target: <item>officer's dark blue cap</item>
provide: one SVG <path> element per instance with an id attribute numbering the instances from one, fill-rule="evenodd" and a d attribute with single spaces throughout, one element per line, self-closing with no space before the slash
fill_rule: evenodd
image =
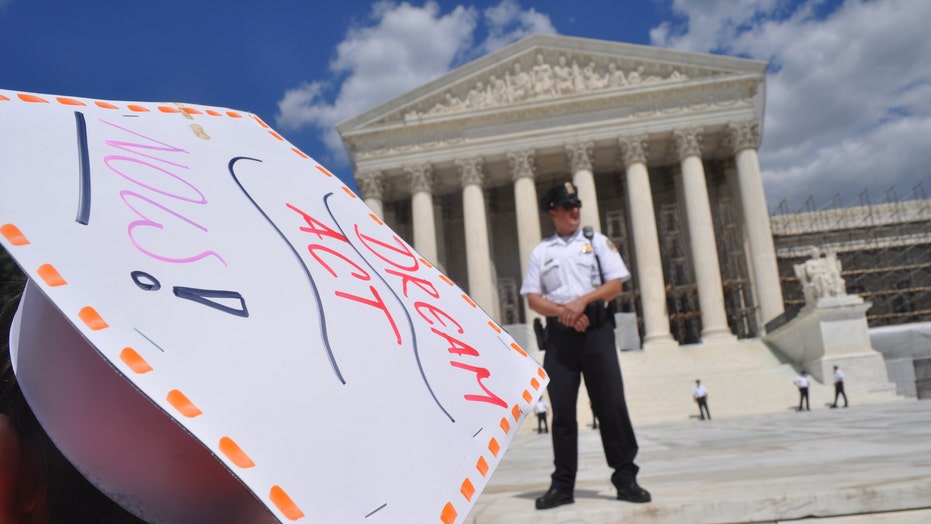
<path id="1" fill-rule="evenodd" d="M 541 212 L 545 213 L 564 205 L 572 205 L 577 207 L 581 207 L 581 202 L 578 196 L 577 187 L 569 181 L 552 187 L 545 193 L 540 202 L 540 206 Z"/>

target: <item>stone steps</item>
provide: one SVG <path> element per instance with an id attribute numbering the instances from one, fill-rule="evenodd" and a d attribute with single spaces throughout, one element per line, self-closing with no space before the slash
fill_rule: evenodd
<path id="1" fill-rule="evenodd" d="M 635 427 L 681 421 L 698 417 L 698 408 L 690 396 L 696 379 L 700 378 L 709 391 L 709 406 L 713 418 L 724 418 L 773 413 L 781 413 L 795 409 L 798 402 L 798 393 L 793 381 L 798 374 L 796 369 L 758 339 L 637 351 L 621 351 L 620 358 L 628 407 Z M 845 387 L 848 399 L 853 404 L 868 404 L 901 400 L 891 383 L 888 387 L 867 389 L 848 379 Z M 809 394 L 812 410 L 826 409 L 834 398 L 833 384 L 823 384 L 813 379 Z M 580 428 L 591 424 L 591 412 L 584 384 L 580 389 L 578 408 Z M 536 417 L 530 416 L 520 432 L 536 431 Z M 544 352 L 531 351 L 532 356 L 542 363 Z"/>

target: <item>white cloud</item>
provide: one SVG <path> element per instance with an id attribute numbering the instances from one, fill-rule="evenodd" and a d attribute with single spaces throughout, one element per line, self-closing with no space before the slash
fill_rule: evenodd
<path id="1" fill-rule="evenodd" d="M 503 0 L 500 4 L 486 10 L 482 19 L 476 7 L 459 5 L 444 15 L 436 3 L 429 1 L 419 8 L 406 2 L 400 4 L 388 1 L 376 3 L 366 23 L 350 29 L 345 38 L 337 47 L 336 56 L 330 65 L 331 79 L 302 84 L 287 91 L 278 103 L 277 125 L 285 129 L 313 128 L 320 133 L 334 161 L 344 164 L 346 160 L 341 140 L 334 126 L 341 121 L 436 78 L 466 60 L 499 48 L 533 32 L 556 32 L 547 16 L 532 10 L 522 10 L 515 0 Z M 477 47 L 473 40 L 483 20 L 488 37 Z"/>
<path id="2" fill-rule="evenodd" d="M 790 3 L 788 0 L 704 0 L 698 3 L 691 0 L 672 0 L 672 10 L 677 16 L 676 20 L 665 22 L 650 32 L 652 41 L 655 45 L 700 51 L 713 51 L 723 49 L 757 17 L 771 15 L 784 9 L 784 5 Z"/>
<path id="3" fill-rule="evenodd" d="M 534 8 L 524 11 L 515 0 L 503 0 L 499 5 L 486 9 L 484 15 L 488 31 L 488 36 L 479 49 L 479 54 L 485 54 L 503 47 L 523 37 L 536 33 L 554 34 L 558 33 L 550 20 L 549 16 L 538 12 Z"/>
<path id="4" fill-rule="evenodd" d="M 651 37 L 656 45 L 750 57 L 768 61 L 771 69 L 767 84 L 767 105 L 761 165 L 771 207 L 786 197 L 793 211 L 811 193 L 821 205 L 839 191 L 845 203 L 854 200 L 862 189 L 869 189 L 874 198 L 883 196 L 887 188 L 895 183 L 900 198 L 921 180 L 931 192 L 931 151 L 927 139 L 931 120 L 931 40 L 925 37 L 927 19 L 931 19 L 931 3 L 905 0 L 848 0 L 832 11 L 830 6 L 815 1 L 790 3 L 780 0 L 702 2 L 699 9 L 693 1 L 673 0 L 673 10 L 680 18 L 653 29 Z"/>
<path id="5" fill-rule="evenodd" d="M 475 9 L 459 7 L 442 16 L 436 3 L 428 2 L 421 8 L 405 3 L 378 2 L 374 5 L 367 25 L 351 28 L 336 50 L 336 56 L 329 66 L 333 76 L 330 80 L 307 83 L 287 91 L 278 104 L 277 123 L 287 129 L 297 129 L 307 126 L 317 129 L 334 159 L 345 160 L 341 141 L 334 127 L 336 123 L 434 78 L 446 71 L 461 52 L 471 44 L 477 16 Z M 330 98 L 330 92 L 335 92 L 334 98 Z"/>

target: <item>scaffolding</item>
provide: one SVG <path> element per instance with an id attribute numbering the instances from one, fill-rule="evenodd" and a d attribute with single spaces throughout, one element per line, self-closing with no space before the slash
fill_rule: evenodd
<path id="1" fill-rule="evenodd" d="M 678 204 L 663 204 L 660 208 L 660 220 L 659 224 L 664 275 L 666 284 L 667 310 L 669 317 L 671 334 L 681 344 L 699 343 L 702 329 L 700 310 L 697 293 L 697 286 L 694 281 L 689 258 L 688 233 L 682 227 Z"/>
<path id="2" fill-rule="evenodd" d="M 894 186 L 889 189 L 877 204 L 867 190 L 861 192 L 856 203 L 845 206 L 838 194 L 826 205 L 816 208 L 810 196 L 803 208 L 791 214 L 785 201 L 781 203 L 771 221 L 786 309 L 790 314 L 805 305 L 801 288 L 792 266 L 804 261 L 811 247 L 834 251 L 842 265 L 842 273 L 848 293 L 856 294 L 873 304 L 866 317 L 871 327 L 931 320 L 931 203 L 922 184 L 918 183 L 904 196 L 900 196 Z"/>
<path id="3" fill-rule="evenodd" d="M 719 199 L 716 208 L 717 216 L 714 222 L 726 314 L 731 331 L 739 338 L 750 338 L 758 336 L 758 326 L 757 311 L 749 275 L 743 230 L 735 203 L 729 195 Z"/>
<path id="4" fill-rule="evenodd" d="M 666 304 L 671 335 L 681 344 L 699 343 L 701 339 L 702 323 L 697 287 L 689 255 L 690 249 L 687 229 L 678 204 L 668 203 L 659 205 L 658 222 L 661 256 L 665 282 Z M 724 194 L 717 202 L 713 219 L 728 323 L 732 332 L 740 338 L 758 337 L 757 311 L 749 277 L 743 232 L 739 213 L 732 198 Z M 623 259 L 635 264 L 624 210 L 615 210 L 606 212 L 606 234 L 619 248 Z M 642 314 L 641 296 L 635 270 L 632 286 L 626 286 L 616 301 L 619 311 L 636 313 L 641 340 L 645 335 Z"/>

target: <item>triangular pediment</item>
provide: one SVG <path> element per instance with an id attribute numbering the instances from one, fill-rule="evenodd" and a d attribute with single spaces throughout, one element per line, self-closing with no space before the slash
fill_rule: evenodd
<path id="1" fill-rule="evenodd" d="M 371 109 L 336 126 L 344 137 L 381 128 L 425 123 L 516 110 L 535 105 L 576 101 L 587 97 L 620 95 L 665 87 L 673 88 L 737 78 L 758 77 L 762 83 L 767 65 L 762 62 L 723 56 L 688 52 L 614 42 L 553 35 L 533 35 L 467 64 L 431 82 Z"/>

